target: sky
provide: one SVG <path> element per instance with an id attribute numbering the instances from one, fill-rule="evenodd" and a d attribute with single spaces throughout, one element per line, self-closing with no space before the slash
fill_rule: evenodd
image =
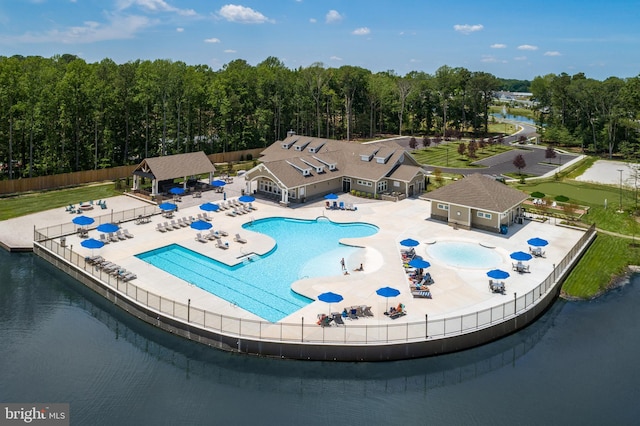
<path id="1" fill-rule="evenodd" d="M 587 77 L 602 80 L 612 76 L 624 78 L 640 76 L 640 0 L 549 0 L 527 1 L 460 0 L 454 1 L 406 0 L 101 0 L 1 0 L 0 5 L 0 56 L 35 55 L 46 57 L 68 53 L 94 63 L 107 57 L 119 63 L 138 60 L 168 59 L 194 65 L 207 65 L 216 71 L 237 58 L 255 66 L 270 56 L 280 59 L 290 70 L 321 62 L 325 67 L 360 66 L 373 72 L 392 71 L 401 77 L 414 70 L 432 74 L 443 65 L 490 73 L 500 78 L 530 80 L 539 75 L 584 73 Z"/>

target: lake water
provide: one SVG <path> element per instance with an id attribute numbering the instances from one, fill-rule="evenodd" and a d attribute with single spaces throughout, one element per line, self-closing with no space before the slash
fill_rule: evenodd
<path id="1" fill-rule="evenodd" d="M 122 313 L 66 275 L 31 254 L 10 254 L 0 250 L 0 402 L 47 402 L 70 403 L 71 425 L 245 425 L 327 425 L 346 424 L 369 425 L 467 424 L 518 425 L 637 425 L 640 371 L 638 367 L 640 312 L 640 275 L 633 278 L 632 282 L 592 302 L 557 302 L 536 323 L 522 331 L 482 347 L 453 354 L 416 360 L 384 363 L 327 363 L 264 359 L 221 352 L 163 333 Z"/>
<path id="2" fill-rule="evenodd" d="M 503 118 L 508 120 L 515 121 L 523 122 L 529 124 L 535 124 L 535 120 L 525 116 L 508 114 L 496 113 L 492 113 L 491 115 L 497 118 Z"/>

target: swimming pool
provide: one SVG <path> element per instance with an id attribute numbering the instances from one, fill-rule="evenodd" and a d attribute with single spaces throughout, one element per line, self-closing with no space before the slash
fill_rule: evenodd
<path id="1" fill-rule="evenodd" d="M 495 250 L 480 245 L 476 243 L 448 241 L 438 242 L 428 246 L 427 251 L 428 255 L 451 266 L 466 268 L 493 268 L 498 266 L 502 261 L 501 257 Z"/>
<path id="2" fill-rule="evenodd" d="M 277 217 L 257 220 L 243 225 L 243 228 L 268 235 L 276 240 L 276 248 L 262 256 L 251 256 L 251 260 L 232 267 L 176 244 L 136 255 L 140 259 L 228 301 L 269 321 L 276 322 L 312 302 L 312 300 L 291 290 L 291 283 L 302 278 L 321 276 L 341 275 L 340 258 L 347 259 L 362 248 L 341 245 L 338 240 L 345 238 L 370 236 L 379 231 L 377 227 L 364 223 L 337 224 L 322 217 L 316 220 L 301 220 Z"/>

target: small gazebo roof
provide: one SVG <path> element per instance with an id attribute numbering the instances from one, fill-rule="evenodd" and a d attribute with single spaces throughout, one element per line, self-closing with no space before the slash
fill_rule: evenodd
<path id="1" fill-rule="evenodd" d="M 139 164 L 133 172 L 133 174 L 160 180 L 165 180 L 207 173 L 215 173 L 215 167 L 203 151 L 189 153 L 179 154 L 158 157 L 146 158 Z"/>

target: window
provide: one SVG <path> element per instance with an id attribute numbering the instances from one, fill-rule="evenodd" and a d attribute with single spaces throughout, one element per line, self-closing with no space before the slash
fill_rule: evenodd
<path id="1" fill-rule="evenodd" d="M 369 181 L 357 180 L 357 184 L 361 186 L 373 187 L 371 186 L 373 186 L 372 182 Z"/>
<path id="2" fill-rule="evenodd" d="M 492 215 L 489 213 L 482 212 L 478 211 L 477 214 L 477 215 L 479 218 L 490 219 L 492 218 Z"/>
<path id="3" fill-rule="evenodd" d="M 377 190 L 378 192 L 382 192 L 387 190 L 387 180 L 378 182 L 377 186 Z"/>
<path id="4" fill-rule="evenodd" d="M 438 203 L 437 208 L 441 210 L 445 210 L 447 211 L 449 210 L 449 206 L 444 204 L 439 204 Z"/>

